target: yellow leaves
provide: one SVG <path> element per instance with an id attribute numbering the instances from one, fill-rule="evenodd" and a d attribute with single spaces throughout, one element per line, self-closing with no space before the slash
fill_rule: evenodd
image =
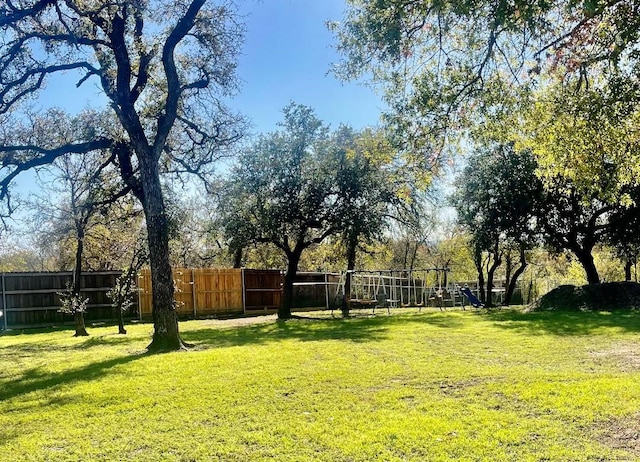
<path id="1" fill-rule="evenodd" d="M 545 182 L 560 180 L 579 190 L 587 197 L 596 197 L 606 201 L 619 201 L 621 192 L 627 185 L 634 184 L 640 172 L 639 152 L 640 144 L 640 130 L 637 129 L 640 115 L 637 111 L 628 117 L 621 106 L 609 102 L 605 90 L 599 89 L 576 91 L 556 86 L 536 95 L 536 100 L 522 116 L 520 123 L 510 130 L 510 137 L 518 150 L 529 149 L 535 156 L 539 166 L 538 174 Z"/>

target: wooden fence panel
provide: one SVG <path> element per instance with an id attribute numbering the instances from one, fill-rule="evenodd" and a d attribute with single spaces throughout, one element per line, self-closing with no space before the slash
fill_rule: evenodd
<path id="1" fill-rule="evenodd" d="M 196 292 L 196 299 L 197 315 L 205 316 L 243 313 L 242 273 L 242 269 L 224 269 L 202 268 L 193 270 Z"/>
<path id="2" fill-rule="evenodd" d="M 256 311 L 266 311 L 278 309 L 280 307 L 282 299 L 282 276 L 280 270 L 256 270 L 244 269 L 244 276 L 245 298 L 245 309 L 247 312 Z"/>
<path id="3" fill-rule="evenodd" d="M 280 305 L 282 288 L 280 270 L 257 270 L 235 269 L 202 268 L 196 269 L 174 268 L 173 272 L 177 290 L 174 298 L 178 301 L 177 313 L 181 317 L 228 316 L 242 314 L 248 311 L 277 309 Z M 150 320 L 152 313 L 151 284 L 150 269 L 143 269 L 140 273 L 138 278 L 140 307 L 141 317 Z"/>
<path id="4" fill-rule="evenodd" d="M 25 273 L 2 273 L 1 302 L 3 317 L 1 328 L 17 328 L 33 326 L 43 326 L 73 322 L 73 316 L 58 312 L 61 305 L 59 293 L 65 291 L 73 276 L 71 272 L 37 272 Z M 117 314 L 111 304 L 111 300 L 107 297 L 107 293 L 113 286 L 117 277 L 122 273 L 118 271 L 107 271 L 105 272 L 88 272 L 82 274 L 82 296 L 89 299 L 85 319 L 89 321 L 104 320 L 113 320 L 117 319 Z"/>

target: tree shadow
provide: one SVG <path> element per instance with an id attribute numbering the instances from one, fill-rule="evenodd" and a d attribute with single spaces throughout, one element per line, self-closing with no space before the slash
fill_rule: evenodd
<path id="1" fill-rule="evenodd" d="M 387 327 L 374 318 L 344 319 L 334 318 L 297 317 L 286 321 L 279 320 L 271 322 L 244 326 L 202 328 L 195 330 L 183 331 L 181 335 L 186 342 L 218 348 L 224 347 L 257 344 L 263 344 L 293 339 L 301 341 L 348 340 L 355 342 L 376 341 L 386 337 Z"/>
<path id="2" fill-rule="evenodd" d="M 19 334 L 25 336 L 25 342 L 18 345 L 14 344 L 0 347 L 0 355 L 5 355 L 7 351 L 13 356 L 17 355 L 22 357 L 31 356 L 40 353 L 45 353 L 54 349 L 60 351 L 85 350 L 93 347 L 127 345 L 139 341 L 135 336 L 113 333 L 98 335 L 91 335 L 88 337 L 77 337 L 78 341 L 67 345 L 60 345 L 58 339 L 50 340 L 42 340 L 37 342 L 27 341 L 29 334 L 45 333 L 54 332 L 51 330 L 46 330 L 42 332 L 36 331 L 31 331 Z M 69 338 L 74 338 L 70 333 Z"/>
<path id="3" fill-rule="evenodd" d="M 278 320 L 271 322 L 242 326 L 204 328 L 182 332 L 182 336 L 186 342 L 199 345 L 217 348 L 255 344 L 262 344 L 293 339 L 304 342 L 311 341 L 342 340 L 360 343 L 381 341 L 388 337 L 388 333 L 392 326 L 400 324 L 421 323 L 426 323 L 443 328 L 454 328 L 460 326 L 463 321 L 444 312 L 415 312 L 396 315 L 378 314 L 374 315 L 361 313 L 347 318 L 320 316 L 297 316 L 286 321 Z"/>
<path id="4" fill-rule="evenodd" d="M 640 332 L 640 313 L 636 311 L 625 310 L 606 312 L 555 311 L 535 312 L 526 312 L 515 309 L 504 309 L 495 311 L 481 312 L 479 315 L 493 322 L 498 327 L 522 332 L 530 335 L 547 334 L 562 336 L 577 336 L 594 334 L 604 328 L 612 328 L 635 333 Z"/>
<path id="5" fill-rule="evenodd" d="M 146 354 L 133 354 L 98 362 L 91 363 L 78 368 L 52 373 L 39 367 L 24 371 L 20 378 L 12 380 L 3 381 L 0 391 L 0 401 L 4 401 L 34 392 L 58 388 L 69 383 L 88 382 L 98 379 L 111 373 L 111 369 L 116 366 L 129 363 L 146 356 Z"/>

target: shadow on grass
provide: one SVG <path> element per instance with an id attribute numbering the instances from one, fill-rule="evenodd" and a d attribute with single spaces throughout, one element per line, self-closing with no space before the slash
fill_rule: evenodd
<path id="1" fill-rule="evenodd" d="M 388 333 L 394 326 L 426 323 L 442 328 L 456 328 L 462 321 L 460 317 L 452 316 L 447 312 L 414 312 L 395 315 L 357 316 L 345 319 L 324 317 L 323 318 L 301 317 L 287 321 L 275 321 L 251 325 L 226 327 L 206 327 L 183 331 L 182 336 L 185 341 L 201 346 L 214 348 L 232 346 L 253 345 L 292 339 L 302 341 L 315 341 L 338 340 L 354 342 L 375 342 L 388 338 Z M 7 400 L 30 393 L 45 390 L 55 390 L 67 384 L 92 381 L 113 373 L 112 368 L 146 357 L 148 353 L 129 355 L 88 364 L 83 366 L 54 373 L 38 367 L 26 370 L 21 374 L 20 378 L 0 381 L 0 400 Z M 89 337 L 71 345 L 60 345 L 53 341 L 37 342 L 7 346 L 1 350 L 10 350 L 14 357 L 42 354 L 52 350 L 75 350 L 95 347 L 119 345 L 139 341 L 139 337 L 110 335 Z"/>
<path id="2" fill-rule="evenodd" d="M 284 340 L 314 341 L 337 340 L 356 342 L 373 342 L 386 339 L 389 330 L 394 326 L 402 324 L 425 323 L 444 328 L 454 328 L 459 326 L 464 322 L 459 318 L 453 317 L 446 312 L 413 312 L 408 314 L 393 315 L 389 316 L 385 314 L 373 315 L 358 314 L 347 318 L 340 318 L 301 316 L 285 321 L 277 321 L 245 326 L 203 328 L 181 332 L 184 340 L 190 343 L 215 347 L 240 346 L 252 344 L 264 344 Z"/>
<path id="3" fill-rule="evenodd" d="M 18 397 L 32 392 L 55 389 L 59 387 L 70 383 L 87 382 L 100 378 L 111 373 L 111 369 L 116 366 L 129 363 L 145 356 L 145 354 L 138 354 L 136 355 L 130 355 L 92 363 L 77 368 L 54 373 L 37 368 L 26 370 L 19 379 L 3 381 L 0 391 L 0 401 L 6 400 Z"/>
<path id="4" fill-rule="evenodd" d="M 114 346 L 131 344 L 140 340 L 136 336 L 115 334 L 108 334 L 84 337 L 77 337 L 77 342 L 66 345 L 60 345 L 59 339 L 49 340 L 42 340 L 35 342 L 29 339 L 29 334 L 33 334 L 55 332 L 50 329 L 42 332 L 31 331 L 20 334 L 24 336 L 24 343 L 8 345 L 0 347 L 0 355 L 15 355 L 23 357 L 41 353 L 46 353 L 52 350 L 62 351 L 85 350 L 93 347 Z M 73 338 L 71 331 L 69 338 Z"/>
<path id="5" fill-rule="evenodd" d="M 588 335 L 593 334 L 602 329 L 618 329 L 623 331 L 636 333 L 640 331 L 640 312 L 626 310 L 607 312 L 569 312 L 557 311 L 535 312 L 525 312 L 513 309 L 503 309 L 494 311 L 478 313 L 483 317 L 494 322 L 497 327 L 508 329 L 517 330 L 534 335 L 542 333 L 565 336 L 576 335 Z"/>
<path id="6" fill-rule="evenodd" d="M 295 339 L 301 341 L 346 340 L 357 342 L 374 341 L 383 339 L 388 328 L 376 318 L 363 318 L 344 320 L 340 319 L 324 318 L 300 317 L 285 321 L 277 321 L 245 326 L 204 328 L 181 333 L 185 341 L 215 347 L 240 346 L 252 344 L 262 344 L 284 340 Z"/>

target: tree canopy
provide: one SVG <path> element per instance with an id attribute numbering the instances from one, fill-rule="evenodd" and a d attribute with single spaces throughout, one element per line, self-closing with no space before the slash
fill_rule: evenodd
<path id="1" fill-rule="evenodd" d="M 637 47 L 640 36 L 640 8 L 635 0 L 543 1 L 484 1 L 457 0 L 446 2 L 427 0 L 349 0 L 344 20 L 330 25 L 338 39 L 338 49 L 345 59 L 336 65 L 337 74 L 345 78 L 368 77 L 385 92 L 390 107 L 387 120 L 401 132 L 406 132 L 407 140 L 416 147 L 434 146 L 434 139 L 468 126 L 479 115 L 489 115 L 503 103 L 504 89 L 514 85 L 531 88 L 542 83 L 550 75 L 560 75 L 575 82 L 579 86 L 588 84 L 590 76 L 606 73 L 615 74 L 627 79 L 637 79 L 639 63 Z"/>
<path id="2" fill-rule="evenodd" d="M 476 150 L 456 182 L 457 187 L 452 201 L 458 213 L 458 220 L 468 231 L 472 237 L 471 244 L 475 254 L 479 280 L 484 281 L 485 264 L 483 260 L 483 253 L 488 256 L 487 283 L 486 294 L 483 287 L 481 294 L 485 302 L 491 303 L 490 296 L 493 286 L 493 275 L 504 259 L 509 258 L 511 251 L 515 251 L 519 258 L 519 266 L 513 276 L 507 271 L 508 288 L 505 299 L 508 304 L 515 287 L 515 283 L 526 267 L 527 263 L 525 252 L 533 248 L 537 242 L 536 237 L 537 233 L 536 220 L 542 197 L 542 183 L 535 174 L 537 166 L 536 160 L 529 151 L 518 151 L 511 144 Z"/>

